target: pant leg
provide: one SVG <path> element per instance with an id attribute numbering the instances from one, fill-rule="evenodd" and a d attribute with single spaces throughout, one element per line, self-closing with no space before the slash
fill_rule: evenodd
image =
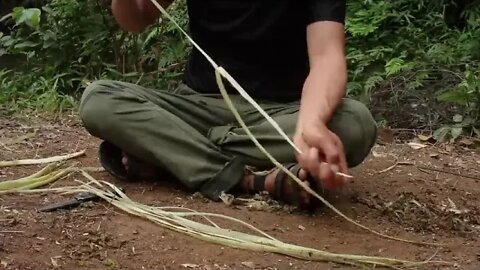
<path id="1" fill-rule="evenodd" d="M 206 137 L 211 126 L 225 125 L 232 120 L 231 114 L 225 106 L 224 100 L 206 97 L 193 93 L 182 93 L 178 94 L 144 88 L 137 85 L 113 81 L 99 81 L 91 84 L 84 92 L 80 107 L 80 115 L 87 130 L 93 135 L 102 139 L 107 140 L 135 157 L 148 161 L 172 174 L 187 187 L 200 191 L 212 199 L 217 199 L 222 191 L 227 191 L 236 185 L 242 179 L 244 171 L 244 163 L 233 154 L 227 154 L 223 152 Z"/>
<path id="2" fill-rule="evenodd" d="M 354 167 L 360 164 L 368 155 L 375 142 L 377 133 L 376 124 L 369 110 L 361 102 L 350 99 L 344 99 L 342 103 L 337 109 L 328 125 L 333 132 L 338 135 L 343 144 L 345 149 L 347 162 L 350 167 Z M 225 152 L 230 154 L 244 157 L 248 165 L 260 168 L 267 168 L 273 166 L 270 161 L 253 143 L 241 127 L 223 126 L 212 129 L 209 135 L 209 139 Z M 296 162 L 294 150 L 261 115 L 257 112 L 257 123 L 250 127 L 251 131 L 263 146 L 281 163 L 292 162 Z M 299 107 L 298 103 L 285 105 L 281 104 L 265 106 L 272 113 L 269 113 L 291 139 L 296 129 Z"/>

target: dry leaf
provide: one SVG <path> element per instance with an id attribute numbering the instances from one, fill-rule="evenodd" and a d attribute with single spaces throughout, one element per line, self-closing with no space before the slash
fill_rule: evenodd
<path id="1" fill-rule="evenodd" d="M 383 158 L 387 156 L 386 154 L 379 153 L 373 150 L 372 153 L 373 157 L 378 158 Z"/>
<path id="2" fill-rule="evenodd" d="M 428 141 L 433 138 L 432 137 L 431 135 L 428 136 L 420 134 L 417 136 L 421 141 Z"/>
<path id="3" fill-rule="evenodd" d="M 233 204 L 235 197 L 233 195 L 224 193 L 223 191 L 219 197 L 226 205 L 231 206 Z"/>
<path id="4" fill-rule="evenodd" d="M 241 262 L 242 265 L 246 267 L 251 269 L 255 269 L 255 264 L 252 262 Z"/>
<path id="5" fill-rule="evenodd" d="M 427 147 L 427 145 L 419 143 L 412 142 L 408 142 L 410 143 L 407 143 L 411 148 L 416 150 L 421 149 Z"/>
<path id="6" fill-rule="evenodd" d="M 471 139 L 467 138 L 463 138 L 458 141 L 458 142 L 460 145 L 469 146 L 473 145 L 474 142 Z"/>
<path id="7" fill-rule="evenodd" d="M 59 266 L 57 261 L 58 260 L 52 257 L 50 258 L 51 260 L 52 265 L 54 268 L 58 268 Z"/>
<path id="8" fill-rule="evenodd" d="M 182 267 L 186 268 L 190 268 L 192 269 L 197 268 L 200 266 L 195 264 L 190 264 L 186 263 L 188 264 L 181 264 Z"/>
<path id="9" fill-rule="evenodd" d="M 454 146 L 450 144 L 449 144 L 445 146 L 445 150 L 448 152 L 452 152 L 450 151 L 454 150 Z"/>

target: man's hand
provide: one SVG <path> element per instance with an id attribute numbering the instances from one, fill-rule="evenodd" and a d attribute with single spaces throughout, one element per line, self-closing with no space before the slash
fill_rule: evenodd
<path id="1" fill-rule="evenodd" d="M 117 22 L 125 31 L 134 32 L 140 32 L 150 25 L 154 23 L 160 16 L 160 11 L 154 6 L 150 0 L 112 0 L 112 12 Z M 167 8 L 174 0 L 156 0 L 162 7 Z"/>
<path id="2" fill-rule="evenodd" d="M 348 168 L 342 143 L 336 134 L 329 130 L 327 125 L 344 96 L 347 77 L 346 62 L 344 50 L 345 39 L 344 34 L 344 28 L 342 23 L 323 21 L 310 24 L 307 29 L 307 37 L 310 65 L 310 73 L 304 85 L 296 133 L 294 137 L 295 143 L 303 153 L 297 155 L 298 163 L 326 188 L 333 188 L 342 186 L 345 182 L 344 178 L 335 174 L 338 172 L 347 173 Z"/>
<path id="3" fill-rule="evenodd" d="M 295 135 L 294 141 L 303 153 L 297 155 L 297 159 L 302 168 L 308 171 L 312 177 L 321 181 L 323 186 L 328 189 L 342 187 L 347 180 L 335 173 L 339 172 L 347 174 L 348 168 L 344 152 L 343 145 L 338 136 L 329 130 L 326 125 L 317 120 L 316 122 L 306 126 Z"/>

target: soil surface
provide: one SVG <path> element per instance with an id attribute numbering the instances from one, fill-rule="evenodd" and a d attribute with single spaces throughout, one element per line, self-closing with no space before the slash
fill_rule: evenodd
<path id="1" fill-rule="evenodd" d="M 351 170 L 354 180 L 347 188 L 327 194 L 326 198 L 348 216 L 377 231 L 401 238 L 446 244 L 444 247 L 419 246 L 380 238 L 347 222 L 324 207 L 311 214 L 295 211 L 266 209 L 254 210 L 244 206 L 230 206 L 220 202 L 212 202 L 185 190 L 169 177 L 152 182 L 125 183 L 114 179 L 104 172 L 91 173 L 95 178 L 109 181 L 124 188 L 129 197 L 141 203 L 159 206 L 182 206 L 205 212 L 222 213 L 245 221 L 283 241 L 333 252 L 383 256 L 409 260 L 425 260 L 435 255 L 433 260 L 449 261 L 452 265 L 428 265 L 425 269 L 480 269 L 480 152 L 460 144 L 435 145 L 427 141 L 428 137 L 422 136 L 417 145 L 395 139 L 389 131 L 381 136 L 366 162 Z M 38 207 L 72 198 L 69 196 L 54 194 L 36 194 L 22 195 L 0 195 L 0 269 L 353 269 L 346 266 L 331 263 L 309 262 L 274 254 L 233 249 L 197 240 L 163 228 L 148 221 L 129 215 L 104 202 L 87 203 L 74 209 L 47 213 L 37 212 Z M 86 155 L 68 162 L 80 162 L 82 166 L 100 167 L 96 154 L 99 140 L 88 135 L 74 115 L 53 120 L 42 120 L 38 118 L 16 118 L 0 117 L 0 160 L 38 158 L 64 154 L 86 149 Z M 39 170 L 41 165 L 0 168 L 0 181 L 15 179 L 29 175 Z M 74 180 L 78 175 L 56 182 L 53 186 L 76 184 Z"/>

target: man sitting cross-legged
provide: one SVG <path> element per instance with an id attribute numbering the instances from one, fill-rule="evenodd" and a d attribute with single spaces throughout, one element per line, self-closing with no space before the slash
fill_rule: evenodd
<path id="1" fill-rule="evenodd" d="M 299 155 L 250 104 L 229 87 L 229 93 L 237 108 L 255 136 L 268 151 L 308 185 L 318 190 L 344 186 L 346 180 L 335 172 L 348 173 L 348 168 L 359 165 L 368 154 L 376 139 L 376 125 L 369 110 L 360 102 L 344 97 L 347 75 L 344 27 L 345 1 L 329 0 L 296 1 L 292 0 L 258 1 L 232 0 L 210 0 L 200 1 L 188 0 L 189 29 L 192 37 L 214 60 L 231 74 L 294 141 L 303 153 Z M 97 81 L 88 86 L 83 95 L 80 112 L 84 125 L 91 134 L 104 140 L 99 151 L 102 164 L 114 176 L 124 179 L 154 178 L 167 171 L 188 188 L 200 192 L 212 200 L 218 200 L 222 192 L 242 191 L 249 192 L 266 191 L 279 201 L 308 208 L 314 200 L 282 171 L 276 169 L 270 161 L 254 144 L 238 124 L 222 98 L 215 80 L 214 70 L 199 52 L 193 48 L 187 64 L 182 84 L 174 91 L 150 89 L 138 85 L 116 81 Z M 156 21 L 160 14 L 149 0 L 113 0 L 112 9 L 117 22 L 127 31 L 140 32 Z"/>

